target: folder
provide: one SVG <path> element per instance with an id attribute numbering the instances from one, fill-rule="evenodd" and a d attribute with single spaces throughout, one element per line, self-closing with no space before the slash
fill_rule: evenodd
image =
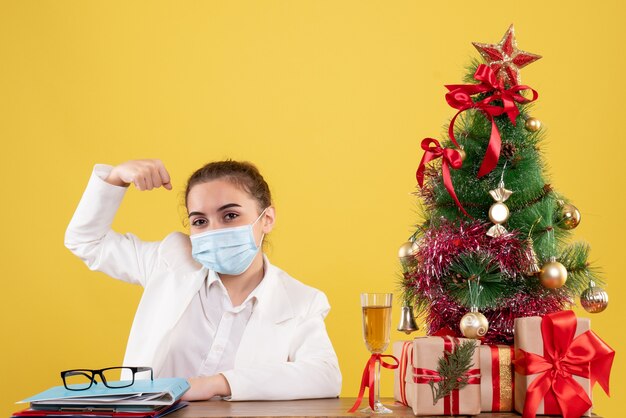
<path id="1" fill-rule="evenodd" d="M 51 410 L 42 410 L 29 408 L 12 414 L 11 418 L 160 418 L 187 406 L 187 402 L 178 401 L 171 405 L 163 406 L 151 411 L 113 411 L 95 410 L 87 408 L 72 410 L 65 410 L 62 408 Z"/>
<path id="2" fill-rule="evenodd" d="M 76 391 L 67 389 L 63 386 L 56 386 L 16 403 L 30 403 L 32 409 L 38 409 L 53 410 L 87 408 L 117 411 L 125 410 L 129 411 L 154 410 L 161 406 L 168 406 L 174 404 L 190 387 L 188 382 L 181 378 L 163 378 L 152 380 L 136 380 L 132 386 L 121 388 L 110 388 L 105 386 L 101 382 L 86 390 Z"/>

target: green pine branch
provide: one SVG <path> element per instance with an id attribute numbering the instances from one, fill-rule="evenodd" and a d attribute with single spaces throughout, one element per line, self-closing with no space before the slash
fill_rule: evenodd
<path id="1" fill-rule="evenodd" d="M 439 359 L 437 371 L 442 378 L 439 382 L 429 381 L 433 397 L 433 406 L 441 399 L 448 395 L 454 390 L 460 390 L 468 384 L 469 377 L 467 373 L 473 365 L 472 359 L 476 346 L 475 341 L 471 340 L 467 340 L 458 345 L 456 342 L 452 352 L 444 352 L 444 356 Z"/>
<path id="2" fill-rule="evenodd" d="M 503 297 L 506 292 L 507 287 L 498 266 L 487 254 L 475 253 L 466 253 L 458 256 L 452 263 L 449 268 L 449 274 L 446 280 L 446 288 L 452 297 L 460 304 L 464 306 L 470 307 L 474 306 L 481 309 L 496 307 L 499 299 Z"/>
<path id="3" fill-rule="evenodd" d="M 588 261 L 590 250 L 589 244 L 582 242 L 575 242 L 563 249 L 557 259 L 565 267 L 568 272 L 568 278 L 563 288 L 571 297 L 579 295 L 587 288 L 592 280 L 598 285 L 603 285 L 604 281 L 599 270 L 591 265 L 592 264 Z"/>

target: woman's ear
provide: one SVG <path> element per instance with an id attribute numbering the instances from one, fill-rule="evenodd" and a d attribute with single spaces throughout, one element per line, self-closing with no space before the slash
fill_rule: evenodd
<path id="1" fill-rule="evenodd" d="M 275 209 L 273 206 L 269 206 L 265 211 L 261 221 L 262 221 L 262 230 L 264 234 L 268 234 L 273 228 L 276 214 L 275 213 Z"/>

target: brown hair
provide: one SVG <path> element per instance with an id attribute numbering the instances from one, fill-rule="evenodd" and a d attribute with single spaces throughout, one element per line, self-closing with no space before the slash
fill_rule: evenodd
<path id="1" fill-rule="evenodd" d="M 208 163 L 193 173 L 188 180 L 185 193 L 185 206 L 186 206 L 188 195 L 191 189 L 194 185 L 203 183 L 218 179 L 225 179 L 245 191 L 257 201 L 259 212 L 268 207 L 272 204 L 271 195 L 268 184 L 264 179 L 255 165 L 249 162 L 242 161 L 228 160 Z"/>

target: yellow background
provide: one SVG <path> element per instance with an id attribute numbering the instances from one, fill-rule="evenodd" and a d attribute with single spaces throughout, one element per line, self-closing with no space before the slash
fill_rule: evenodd
<path id="1" fill-rule="evenodd" d="M 624 258 L 623 125 L 625 13 L 620 1 L 569 2 L 369 1 L 165 2 L 149 1 L 20 1 L 0 2 L 0 149 L 2 248 L 0 416 L 21 408 L 13 402 L 60 383 L 59 370 L 76 367 L 103 367 L 120 364 L 141 289 L 90 271 L 62 245 L 64 232 L 95 163 L 115 164 L 134 158 L 162 158 L 173 178 L 174 191 L 128 192 L 114 226 L 120 232 L 132 231 L 147 240 L 158 240 L 172 230 L 181 230 L 180 194 L 188 175 L 207 161 L 229 157 L 256 162 L 274 191 L 279 223 L 271 236 L 270 259 L 295 277 L 326 292 L 333 308 L 326 322 L 344 373 L 342 396 L 355 396 L 367 354 L 361 335 L 359 292 L 395 290 L 398 277 L 397 248 L 409 235 L 418 217 L 413 192 L 421 138 L 439 135 L 453 111 L 444 101 L 444 83 L 459 83 L 470 58 L 479 56 L 469 42 L 497 43 L 510 23 L 515 23 L 519 47 L 545 57 L 523 70 L 523 81 L 541 92 L 534 112 L 549 132 L 543 148 L 554 187 L 578 205 L 584 218 L 575 235 L 593 245 L 592 257 L 605 271 L 612 300 L 607 312 L 593 317 L 593 329 L 619 352 L 613 370 L 611 400 L 596 390 L 596 413 L 617 418 L 620 398 L 626 396 L 623 262 Z M 392 396 L 392 373 L 386 372 L 382 394 Z M 400 310 L 395 305 L 394 326 Z"/>

